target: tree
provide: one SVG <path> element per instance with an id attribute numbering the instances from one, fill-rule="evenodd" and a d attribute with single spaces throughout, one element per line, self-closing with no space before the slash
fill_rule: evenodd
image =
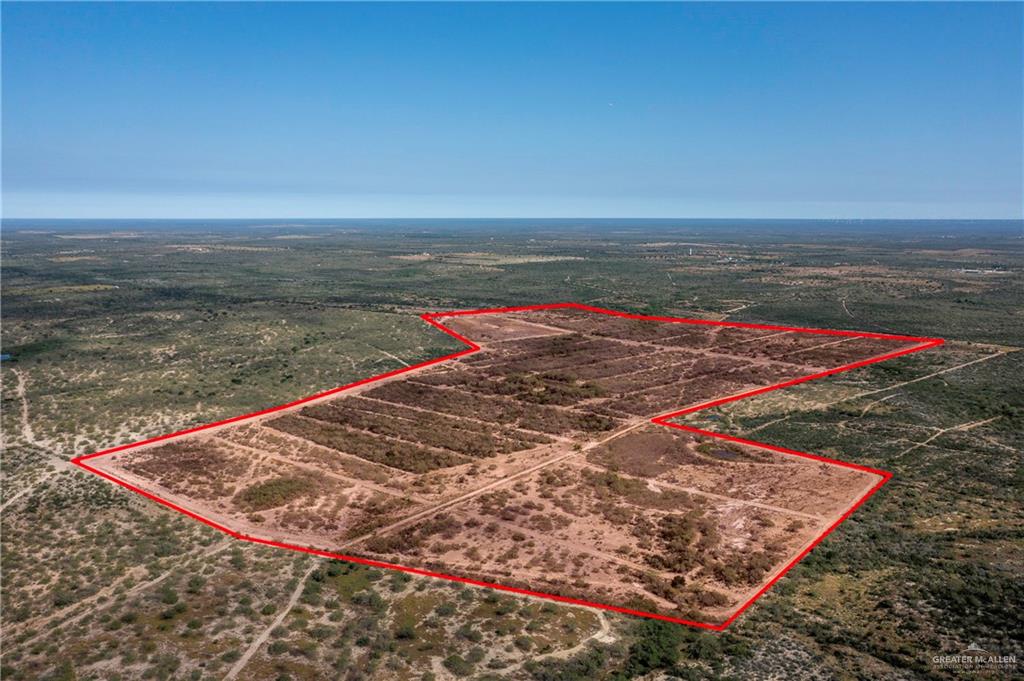
<path id="1" fill-rule="evenodd" d="M 673 667 L 680 657 L 680 646 L 683 641 L 683 628 L 678 625 L 660 621 L 648 620 L 638 626 L 636 634 L 637 640 L 631 645 L 628 658 L 623 669 L 623 677 L 632 678 L 657 669 L 665 669 Z"/>

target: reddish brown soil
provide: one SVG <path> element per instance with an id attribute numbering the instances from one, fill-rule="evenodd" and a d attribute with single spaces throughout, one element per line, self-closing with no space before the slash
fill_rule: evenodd
<path id="1" fill-rule="evenodd" d="M 348 391 L 303 407 L 95 460 L 96 466 L 186 508 L 245 534 L 554 593 L 711 622 L 723 621 L 880 480 L 877 475 L 843 466 L 700 437 L 646 423 L 660 414 L 904 348 L 898 341 L 621 319 L 577 310 L 453 317 L 445 325 L 482 345 L 481 352 Z"/>

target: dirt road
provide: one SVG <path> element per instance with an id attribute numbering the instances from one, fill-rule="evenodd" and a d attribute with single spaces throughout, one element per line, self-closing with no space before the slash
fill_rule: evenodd
<path id="1" fill-rule="evenodd" d="M 225 681 L 234 680 L 249 662 L 253 656 L 268 639 L 272 631 L 282 624 L 284 620 L 297 603 L 304 589 L 306 581 L 319 566 L 319 561 L 314 561 L 299 580 L 286 605 L 273 620 L 253 641 L 224 677 Z"/>

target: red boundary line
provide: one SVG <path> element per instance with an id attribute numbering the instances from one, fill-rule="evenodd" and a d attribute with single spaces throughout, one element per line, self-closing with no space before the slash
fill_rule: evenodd
<path id="1" fill-rule="evenodd" d="M 673 418 L 819 378 L 836 374 L 941 345 L 944 339 L 875 333 L 653 316 L 626 313 L 577 303 L 549 304 L 420 314 L 424 321 L 467 345 L 466 349 L 331 389 L 286 404 L 73 458 L 71 463 L 240 540 L 298 551 L 326 558 L 336 559 L 423 576 L 437 578 L 524 595 L 666 621 L 714 631 L 724 630 L 892 477 L 890 472 L 670 422 Z M 654 417 L 651 422 L 668 427 L 837 465 L 881 476 L 881 480 L 851 505 L 848 510 L 721 624 L 693 621 L 666 615 L 514 587 L 312 548 L 242 534 L 87 464 L 88 460 L 230 424 L 288 409 L 359 386 L 477 352 L 480 346 L 437 321 L 445 317 L 544 310 L 575 309 L 625 318 L 652 321 L 896 340 L 919 343 L 914 346 L 828 370 Z"/>

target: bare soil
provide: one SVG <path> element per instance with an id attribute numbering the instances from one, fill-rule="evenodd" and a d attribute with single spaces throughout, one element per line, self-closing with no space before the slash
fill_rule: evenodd
<path id="1" fill-rule="evenodd" d="M 880 480 L 878 475 L 835 464 L 704 437 L 647 423 L 660 414 L 903 349 L 909 344 L 895 341 L 679 323 L 628 320 L 595 313 L 556 311 L 451 317 L 444 324 L 483 346 L 481 351 L 447 363 L 420 369 L 301 407 L 93 460 L 94 465 L 237 532 L 547 592 L 712 622 L 724 621 Z"/>

